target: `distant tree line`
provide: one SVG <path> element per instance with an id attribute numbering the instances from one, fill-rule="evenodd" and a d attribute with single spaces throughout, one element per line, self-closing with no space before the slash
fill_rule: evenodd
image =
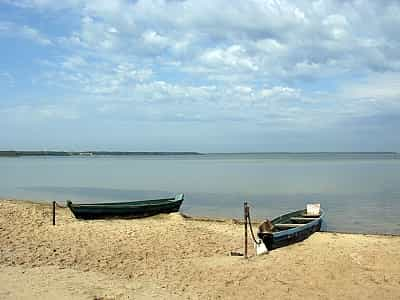
<path id="1" fill-rule="evenodd" d="M 60 151 L 0 151 L 0 156 L 12 157 L 25 156 L 81 156 L 104 155 L 110 155 L 114 156 L 123 155 L 178 155 L 199 155 L 202 153 L 194 152 L 131 152 L 127 151 L 123 152 L 115 151 L 84 151 L 79 152 L 73 151 L 74 152 Z"/>

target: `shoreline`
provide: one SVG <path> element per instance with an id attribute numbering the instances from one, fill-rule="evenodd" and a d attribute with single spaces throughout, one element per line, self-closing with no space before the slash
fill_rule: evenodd
<path id="1" fill-rule="evenodd" d="M 62 156 L 60 157 L 69 156 L 146 156 L 150 155 L 154 156 L 187 155 L 202 155 L 202 153 L 196 152 L 189 152 L 185 151 L 179 152 L 167 152 L 169 151 L 164 152 L 158 151 L 154 152 L 140 151 L 141 152 L 135 151 L 136 152 L 128 151 L 67 151 L 20 151 L 11 150 L 7 151 L 0 151 L 0 157 L 11 157 L 34 156 Z"/>
<path id="2" fill-rule="evenodd" d="M 201 215 L 189 215 L 185 213 L 179 212 L 180 215 L 190 221 L 218 222 L 225 223 L 233 223 L 235 224 L 244 225 L 243 219 L 226 217 L 212 217 Z M 359 232 L 345 231 L 325 230 L 321 230 L 320 233 L 334 233 L 341 234 L 362 235 L 383 236 L 387 236 L 400 237 L 400 234 L 391 233 L 371 232 Z M 51 200 L 35 200 L 21 199 L 6 197 L 4 198 L 0 197 L 0 201 L 21 202 L 29 203 L 35 205 L 51 206 L 52 202 Z M 265 220 L 258 219 L 254 219 L 252 222 L 253 226 L 257 226 Z M 58 208 L 67 209 L 66 204 L 61 204 L 60 205 L 61 201 L 55 201 Z"/>
<path id="3" fill-rule="evenodd" d="M 314 234 L 302 242 L 272 251 L 266 255 L 254 256 L 254 250 L 250 244 L 249 252 L 253 256 L 247 260 L 242 257 L 229 256 L 230 251 L 243 251 L 243 225 L 228 219 L 220 220 L 188 218 L 178 213 L 139 219 L 121 220 L 117 219 L 88 221 L 76 220 L 67 208 L 57 208 L 56 226 L 51 225 L 51 204 L 17 200 L 0 200 L 0 299 L 52 299 L 56 294 L 61 299 L 204 299 L 267 299 L 280 298 L 287 299 L 307 296 L 308 299 L 334 299 L 375 298 L 396 299 L 400 298 L 400 236 L 322 232 Z"/>

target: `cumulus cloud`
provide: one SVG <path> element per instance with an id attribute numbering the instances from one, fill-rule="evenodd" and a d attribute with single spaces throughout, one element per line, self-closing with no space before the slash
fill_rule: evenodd
<path id="1" fill-rule="evenodd" d="M 225 0 L 203 1 L 158 1 L 140 0 L 136 1 L 72 0 L 62 1 L 40 0 L 9 1 L 24 12 L 37 11 L 57 16 L 66 13 L 72 16 L 72 22 L 57 34 L 47 36 L 32 26 L 2 21 L 0 25 L 0 35 L 15 35 L 45 46 L 51 45 L 57 49 L 57 54 L 46 58 L 47 63 L 41 63 L 38 78 L 48 85 L 67 91 L 82 102 L 89 101 L 98 102 L 97 113 L 132 113 L 140 110 L 142 115 L 161 120 L 170 120 L 175 117 L 180 120 L 250 120 L 259 124 L 313 126 L 331 124 L 347 118 L 371 115 L 399 109 L 398 79 L 400 71 L 400 36 L 397 31 L 400 26 L 400 4 L 396 1 L 372 2 L 364 0 L 356 1 L 301 1 L 250 0 L 233 2 Z"/>
<path id="2" fill-rule="evenodd" d="M 128 93 L 133 85 L 148 80 L 152 75 L 152 69 L 137 68 L 134 64 L 112 61 L 92 62 L 88 62 L 88 59 L 80 56 L 68 56 L 55 63 L 50 64 L 46 61 L 42 61 L 42 65 L 47 68 L 47 72 L 42 75 L 41 79 L 50 86 L 56 86 L 71 90 L 77 90 L 83 94 L 104 94 L 108 95 L 113 94 L 123 94 Z"/>
<path id="3" fill-rule="evenodd" d="M 254 71 L 258 71 L 258 68 L 251 58 L 247 55 L 246 51 L 242 46 L 238 45 L 233 45 L 225 49 L 217 49 L 207 50 L 200 58 L 200 60 L 214 67 L 222 67 L 226 66 L 234 68 L 245 69 Z"/>
<path id="4" fill-rule="evenodd" d="M 297 1 L 237 1 L 234 6 L 228 1 L 221 0 L 209 2 L 185 1 L 105 1 L 71 1 L 58 4 L 54 1 L 21 1 L 25 5 L 42 9 L 69 8 L 84 16 L 81 20 L 80 31 L 75 31 L 63 40 L 75 41 L 75 46 L 83 45 L 92 49 L 108 51 L 112 49 L 130 56 L 145 56 L 149 59 L 157 59 L 153 55 L 160 56 L 166 61 L 174 59 L 178 56 L 186 70 L 194 69 L 192 63 L 203 64 L 203 68 L 209 68 L 215 75 L 209 79 L 221 78 L 227 73 L 242 68 L 258 72 L 255 77 L 261 75 L 278 78 L 283 81 L 292 75 L 305 76 L 309 80 L 317 67 L 319 72 L 316 76 L 338 72 L 357 70 L 397 70 L 400 66 L 400 56 L 397 50 L 399 40 L 394 29 L 399 21 L 395 17 L 400 5 L 395 2 L 386 2 L 378 8 L 376 4 L 363 1 L 352 2 L 332 1 L 321 2 Z"/>
<path id="5" fill-rule="evenodd" d="M 149 44 L 149 45 L 163 48 L 167 46 L 168 44 L 168 38 L 162 36 L 156 32 L 154 31 L 147 31 L 142 34 L 142 35 L 144 43 Z"/>

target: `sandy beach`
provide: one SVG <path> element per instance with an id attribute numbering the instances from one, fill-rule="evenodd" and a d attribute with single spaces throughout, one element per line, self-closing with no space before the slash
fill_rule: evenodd
<path id="1" fill-rule="evenodd" d="M 400 237 L 392 236 L 326 233 L 316 233 L 303 242 L 272 251 L 262 256 L 253 256 L 246 260 L 242 257 L 228 255 L 231 250 L 243 251 L 243 226 L 232 220 L 218 221 L 187 218 L 179 214 L 161 215 L 149 218 L 126 220 L 106 220 L 86 221 L 76 220 L 67 208 L 57 208 L 57 225 L 53 226 L 51 220 L 52 212 L 50 204 L 37 204 L 24 201 L 0 200 L 0 299 L 214 299 L 295 299 L 299 297 L 309 299 L 400 299 Z M 250 247 L 250 254 L 254 255 L 254 250 Z"/>

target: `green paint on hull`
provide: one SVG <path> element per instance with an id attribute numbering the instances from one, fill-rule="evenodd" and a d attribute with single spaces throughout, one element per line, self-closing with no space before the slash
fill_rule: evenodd
<path id="1" fill-rule="evenodd" d="M 94 219 L 117 218 L 137 218 L 155 215 L 162 213 L 178 212 L 184 199 L 184 195 L 180 194 L 173 198 L 125 202 L 107 203 L 83 204 L 74 204 L 68 200 L 67 205 L 77 219 Z"/>

